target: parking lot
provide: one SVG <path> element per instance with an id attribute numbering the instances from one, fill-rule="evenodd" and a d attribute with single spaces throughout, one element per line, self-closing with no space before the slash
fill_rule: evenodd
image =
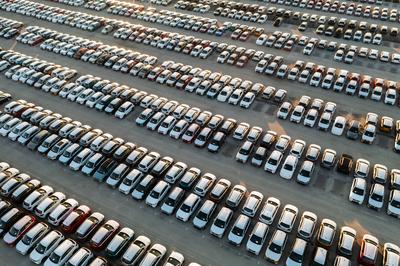
<path id="1" fill-rule="evenodd" d="M 216 63 L 219 53 L 214 52 L 205 59 L 113 37 L 113 33 L 102 34 L 100 28 L 92 32 L 0 9 L 0 17 L 22 22 L 24 26 L 19 33 L 24 32 L 28 26 L 35 26 L 110 45 L 157 57 L 157 66 L 168 60 L 236 77 L 287 91 L 286 101 L 296 106 L 303 95 L 337 104 L 335 116 L 343 116 L 346 120 L 346 130 L 338 136 L 331 133 L 331 124 L 327 131 L 318 130 L 317 126 L 311 127 L 276 117 L 282 103 L 265 98 L 260 91 L 248 109 L 186 91 L 101 66 L 45 50 L 38 45 L 30 46 L 14 39 L 1 39 L 2 50 L 10 50 L 78 71 L 77 75 L 67 81 L 72 83 L 82 76 L 89 75 L 114 82 L 193 107 L 229 118 L 248 123 L 250 127 L 261 127 L 264 133 L 270 130 L 280 135 L 289 135 L 292 142 L 297 139 L 305 141 L 306 145 L 317 144 L 324 149 L 333 149 L 337 154 L 337 159 L 343 154 L 350 154 L 355 161 L 348 174 L 338 173 L 336 161 L 331 169 L 321 166 L 320 158 L 315 163 L 315 169 L 308 184 L 303 185 L 296 181 L 300 164 L 307 159 L 302 153 L 289 181 L 281 177 L 279 164 L 275 174 L 264 171 L 264 165 L 273 148 L 267 154 L 260 168 L 250 165 L 251 155 L 245 164 L 234 161 L 246 138 L 238 140 L 228 134 L 225 142 L 217 153 L 171 138 L 137 125 L 135 121 L 144 110 L 140 103 L 135 103 L 133 110 L 121 119 L 60 97 L 7 77 L 5 69 L 0 75 L 0 91 L 11 94 L 13 100 L 22 99 L 87 125 L 147 149 L 194 167 L 201 169 L 202 173 L 211 173 L 217 177 L 229 180 L 233 186 L 239 184 L 245 186 L 248 192 L 257 191 L 264 195 L 264 201 L 270 196 L 281 200 L 281 208 L 287 204 L 295 205 L 300 211 L 278 264 L 284 265 L 295 241 L 301 215 L 306 210 L 316 214 L 320 223 L 325 217 L 338 223 L 332 244 L 324 247 L 329 251 L 326 265 L 333 265 L 337 252 L 337 244 L 342 226 L 349 226 L 358 232 L 352 254 L 346 257 L 355 265 L 364 234 L 371 234 L 379 239 L 380 247 L 376 265 L 382 262 L 383 243 L 400 244 L 399 219 L 386 214 L 391 188 L 389 175 L 383 184 L 385 192 L 383 206 L 377 212 L 366 206 L 369 190 L 375 183 L 372 177 L 372 168 L 376 164 L 383 164 L 389 170 L 399 168 L 399 154 L 394 152 L 396 124 L 387 132 L 377 129 L 372 145 L 360 142 L 362 132 L 356 141 L 345 136 L 351 120 L 356 120 L 367 126 L 366 115 L 371 113 L 392 118 L 395 123 L 399 120 L 399 91 L 396 86 L 396 101 L 394 105 L 337 92 L 270 75 L 259 74 L 254 71 L 257 63 L 251 60 L 242 68 L 233 65 Z M 258 214 L 251 218 L 251 224 L 241 245 L 237 247 L 228 242 L 227 236 L 232 225 L 240 213 L 240 206 L 236 209 L 224 236 L 220 239 L 210 235 L 211 219 L 204 230 L 196 230 L 190 221 L 185 223 L 178 220 L 172 215 L 164 215 L 158 208 L 151 208 L 143 201 L 137 201 L 102 183 L 95 182 L 91 178 L 71 169 L 4 137 L 0 141 L 0 156 L 1 160 L 70 196 L 133 229 L 136 237 L 142 234 L 150 238 L 153 243 L 160 243 L 166 246 L 168 251 L 163 258 L 163 264 L 172 250 L 184 254 L 186 266 L 192 261 L 204 265 L 249 265 L 268 264 L 265 255 L 270 238 L 277 229 L 278 214 L 275 222 L 271 225 L 265 242 L 258 256 L 249 253 L 245 248 L 249 233 L 258 219 Z M 283 57 L 285 65 L 293 66 L 298 59 L 337 69 L 397 82 L 399 71 L 397 64 L 357 57 L 351 65 L 333 60 L 334 52 L 316 48 L 311 56 L 303 55 L 303 48 L 297 45 L 290 52 L 274 48 L 256 45 L 257 37 L 253 36 L 245 42 L 234 41 L 226 34 L 219 37 L 111 14 L 105 10 L 100 11 L 48 1 L 41 0 L 36 3 L 137 24 L 217 42 L 224 42 Z M 372 166 L 367 177 L 367 194 L 362 205 L 354 204 L 349 201 L 349 193 L 352 185 L 354 166 L 359 158 L 367 159 Z M 5 259 L 5 265 L 30 265 L 31 261 L 2 243 L 0 247 L 0 253 Z M 310 28 L 304 32 L 298 31 L 296 25 L 284 23 L 281 27 L 274 27 L 270 21 L 261 25 L 267 34 L 277 30 L 317 38 L 321 38 Z M 320 245 L 317 239 L 318 223 L 304 255 L 303 265 L 310 265 L 314 255 L 313 251 Z M 398 43 L 385 40 L 381 45 L 363 44 L 366 48 L 397 52 Z M 137 3 L 149 7 L 197 15 L 201 14 L 174 8 L 175 0 L 167 6 Z M 329 37 L 323 38 L 353 45 L 362 45 L 358 42 Z M 399 22 L 379 21 L 366 18 L 367 22 L 396 26 Z M 307 13 L 329 16 L 327 12 L 308 9 Z M 236 20 L 223 17 L 215 17 L 219 20 L 241 23 Z M 118 258 L 111 258 L 110 264 L 122 265 Z M 262 136 L 254 141 L 254 152 L 260 144 Z M 224 204 L 216 202 L 218 206 L 213 219 Z M 290 8 L 272 3 L 266 6 Z M 354 20 L 354 16 L 335 14 Z M 2 104 L 0 108 L 4 111 L 8 101 Z M 293 7 L 293 11 L 305 11 L 298 7 Z M 205 15 L 214 18 L 212 10 Z M 286 158 L 289 148 L 282 152 Z M 251 4 L 263 2 L 246 1 Z M 399 4 L 390 4 L 395 9 Z M 261 212 L 263 202 L 257 213 Z"/>

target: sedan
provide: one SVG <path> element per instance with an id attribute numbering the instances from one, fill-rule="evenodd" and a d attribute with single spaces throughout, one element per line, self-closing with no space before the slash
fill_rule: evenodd
<path id="1" fill-rule="evenodd" d="M 4 236 L 3 239 L 6 244 L 13 245 L 22 237 L 23 237 L 26 232 L 33 226 L 35 225 L 36 218 L 34 216 L 26 215 L 25 215 L 16 222 Z"/>
<path id="2" fill-rule="evenodd" d="M 139 265 L 140 266 L 154 265 L 158 265 L 165 255 L 167 250 L 163 245 L 159 244 L 154 244 L 149 250 L 145 256 L 144 256 Z"/>
<path id="3" fill-rule="evenodd" d="M 101 249 L 104 245 L 108 243 L 108 242 L 111 238 L 116 232 L 120 226 L 121 225 L 117 222 L 113 220 L 108 220 L 103 226 L 99 228 L 90 240 L 89 245 L 94 249 Z"/>
<path id="4" fill-rule="evenodd" d="M 108 245 L 105 251 L 107 255 L 111 257 L 115 257 L 119 255 L 124 248 L 134 236 L 134 231 L 128 227 L 124 227 L 115 235 Z"/>

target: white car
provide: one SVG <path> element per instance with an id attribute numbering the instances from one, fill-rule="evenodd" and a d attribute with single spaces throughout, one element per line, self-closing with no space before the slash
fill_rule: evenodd
<path id="1" fill-rule="evenodd" d="M 30 253 L 30 259 L 33 263 L 37 264 L 41 264 L 45 258 L 49 256 L 56 248 L 60 242 L 64 239 L 64 236 L 58 231 L 54 230 L 49 233 L 43 238 L 41 240 L 37 245 L 35 249 Z"/>
<path id="2" fill-rule="evenodd" d="M 323 246 L 328 247 L 332 245 L 336 232 L 336 228 L 337 228 L 336 224 L 333 220 L 327 219 L 322 219 L 321 223 L 317 236 L 317 242 Z"/>
<path id="3" fill-rule="evenodd" d="M 172 251 L 171 253 L 166 260 L 164 266 L 179 266 L 183 265 L 184 261 L 184 256 L 182 254 L 175 251 Z"/>
<path id="4" fill-rule="evenodd" d="M 58 206 L 66 197 L 63 193 L 59 192 L 54 192 L 39 203 L 35 210 L 35 214 L 41 218 L 44 218 Z"/>
<path id="5" fill-rule="evenodd" d="M 305 185 L 310 183 L 314 170 L 314 164 L 312 161 L 306 160 L 305 160 L 299 170 L 296 180 L 298 183 L 303 184 Z"/>
<path id="6" fill-rule="evenodd" d="M 317 223 L 317 215 L 313 213 L 308 211 L 304 211 L 301 218 L 297 233 L 297 236 L 307 241 L 309 241 L 313 236 Z"/>
<path id="7" fill-rule="evenodd" d="M 166 247 L 160 244 L 154 244 L 148 251 L 146 255 L 144 256 L 139 265 L 140 266 L 154 265 L 158 265 L 165 255 L 167 251 Z"/>
<path id="8" fill-rule="evenodd" d="M 170 185 L 166 182 L 162 180 L 160 180 L 157 184 L 150 192 L 146 198 L 146 204 L 154 208 L 155 208 L 164 197 L 166 195 L 170 188 Z"/>
<path id="9" fill-rule="evenodd" d="M 391 189 L 389 196 L 389 200 L 387 210 L 387 214 L 392 216 L 395 217 L 400 218 L 400 190 L 394 189 L 392 191 Z"/>
<path id="10" fill-rule="evenodd" d="M 250 141 L 245 141 L 241 147 L 240 148 L 235 157 L 236 161 L 243 163 L 246 163 L 249 157 L 252 152 L 254 145 L 254 143 Z"/>
<path id="11" fill-rule="evenodd" d="M 35 225 L 30 229 L 25 234 L 19 242 L 17 243 L 16 247 L 16 251 L 22 255 L 26 255 L 31 249 L 33 247 L 49 232 L 50 228 L 47 224 L 46 224 L 42 222 Z"/>
<path id="12" fill-rule="evenodd" d="M 291 137 L 287 135 L 280 135 L 275 145 L 275 149 L 282 152 L 285 152 L 289 145 L 291 141 Z"/>
<path id="13" fill-rule="evenodd" d="M 305 107 L 301 105 L 297 105 L 294 109 L 290 117 L 290 120 L 291 122 L 300 123 L 300 122 L 303 117 L 305 111 Z"/>
<path id="14" fill-rule="evenodd" d="M 242 208 L 242 213 L 250 217 L 254 217 L 258 209 L 259 208 L 264 197 L 263 194 L 257 191 L 252 191 L 247 198 Z"/>
<path id="15" fill-rule="evenodd" d="M 122 193 L 126 195 L 128 195 L 132 190 L 140 181 L 143 175 L 144 174 L 140 171 L 136 169 L 133 169 L 126 175 L 119 186 L 118 190 Z"/>
<path id="16" fill-rule="evenodd" d="M 279 210 L 281 204 L 279 199 L 273 197 L 269 197 L 266 201 L 262 210 L 260 214 L 259 219 L 262 223 L 264 223 L 268 225 L 272 224 Z"/>
<path id="17" fill-rule="evenodd" d="M 385 243 L 383 247 L 383 264 L 381 265 L 387 266 L 392 264 L 393 262 L 393 265 L 399 264 L 400 260 L 400 248 L 399 246 L 392 243 Z"/>
<path id="18" fill-rule="evenodd" d="M 376 210 L 380 210 L 383 207 L 385 194 L 385 187 L 381 184 L 376 183 L 374 184 L 373 184 L 370 190 L 370 192 L 367 205 L 368 207 Z"/>
<path id="19" fill-rule="evenodd" d="M 190 219 L 191 215 L 196 211 L 201 201 L 201 197 L 193 193 L 191 193 L 183 202 L 178 210 L 177 210 L 176 214 L 176 218 L 181 221 L 186 222 Z"/>
<path id="20" fill-rule="evenodd" d="M 303 123 L 306 126 L 310 127 L 314 127 L 315 124 L 317 120 L 319 114 L 317 110 L 313 108 L 309 110 L 305 116 Z"/>
<path id="21" fill-rule="evenodd" d="M 247 215 L 240 214 L 236 220 L 230 231 L 228 235 L 228 241 L 234 245 L 239 246 L 242 242 L 244 238 L 249 227 L 251 221 L 250 217 L 246 216 Z"/>
<path id="22" fill-rule="evenodd" d="M 281 119 L 286 119 L 291 111 L 292 109 L 292 104 L 288 102 L 284 102 L 280 107 L 277 113 L 277 117 Z"/>
<path id="23" fill-rule="evenodd" d="M 376 126 L 371 124 L 367 124 L 365 128 L 364 129 L 363 133 L 361 137 L 361 142 L 369 144 L 372 144 L 374 142 L 376 133 Z"/>
<path id="24" fill-rule="evenodd" d="M 60 224 L 79 204 L 78 203 L 75 199 L 70 198 L 66 200 L 56 207 L 50 214 L 48 218 L 49 223 L 56 226 Z"/>
<path id="25" fill-rule="evenodd" d="M 211 234 L 219 238 L 222 238 L 229 223 L 231 219 L 233 214 L 232 210 L 226 207 L 222 207 L 222 208 L 217 215 L 214 220 L 210 228 L 210 234 Z"/>
<path id="26" fill-rule="evenodd" d="M 117 110 L 115 114 L 115 118 L 116 117 L 120 119 L 122 119 L 124 118 L 132 112 L 134 108 L 134 104 L 131 102 L 127 101 L 121 105 Z"/>
<path id="27" fill-rule="evenodd" d="M 254 92 L 247 92 L 240 101 L 239 106 L 243 108 L 248 109 L 253 102 L 254 102 L 256 95 Z"/>
<path id="28" fill-rule="evenodd" d="M 249 236 L 248 240 L 246 244 L 246 249 L 247 251 L 256 255 L 259 255 L 261 249 L 265 242 L 269 229 L 268 225 L 265 224 L 261 222 L 257 222 Z"/>
<path id="29" fill-rule="evenodd" d="M 268 158 L 264 166 L 264 170 L 266 171 L 274 174 L 279 166 L 283 156 L 283 154 L 281 151 L 275 150 L 274 150 Z"/>
<path id="30" fill-rule="evenodd" d="M 286 204 L 283 209 L 279 220 L 277 226 L 280 229 L 288 233 L 290 233 L 292 230 L 298 214 L 298 208 L 295 206 L 290 204 Z"/>
<path id="31" fill-rule="evenodd" d="M 242 122 L 236 127 L 236 128 L 234 132 L 232 137 L 237 140 L 243 140 L 246 136 L 249 130 L 250 126 L 248 123 Z"/>
<path id="32" fill-rule="evenodd" d="M 271 238 L 270 242 L 269 243 L 265 252 L 265 256 L 267 260 L 273 262 L 271 263 L 277 264 L 280 260 L 282 256 L 287 242 L 288 236 L 289 235 L 285 232 L 280 230 L 276 230 Z"/>
<path id="33" fill-rule="evenodd" d="M 328 112 L 324 112 L 321 116 L 319 121 L 318 124 L 318 129 L 325 131 L 328 129 L 331 123 L 332 118 L 332 114 Z"/>
<path id="34" fill-rule="evenodd" d="M 392 88 L 388 89 L 387 89 L 385 93 L 384 103 L 387 104 L 391 105 L 395 105 L 395 104 L 397 100 L 397 93 L 395 89 L 390 89 Z"/>
<path id="35" fill-rule="evenodd" d="M 56 249 L 52 252 L 45 262 L 43 266 L 61 266 L 65 264 L 74 253 L 75 251 L 79 249 L 79 245 L 73 240 L 68 238 L 69 239 L 66 239 L 58 245 Z"/>
<path id="36" fill-rule="evenodd" d="M 292 177 L 296 168 L 298 161 L 298 157 L 290 154 L 290 155 L 287 156 L 284 162 L 280 171 L 280 175 L 282 178 L 290 180 Z"/>
<path id="37" fill-rule="evenodd" d="M 342 135 L 346 126 L 346 118 L 342 116 L 337 116 L 334 121 L 331 130 L 331 132 L 333 135 L 340 136 Z"/>
<path id="38" fill-rule="evenodd" d="M 303 239 L 299 238 L 296 238 L 292 248 L 286 261 L 286 266 L 299 266 L 303 265 L 304 260 L 305 260 L 307 244 L 308 242 Z"/>

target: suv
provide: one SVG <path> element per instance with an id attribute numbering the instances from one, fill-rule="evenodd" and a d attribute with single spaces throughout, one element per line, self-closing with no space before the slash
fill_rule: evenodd
<path id="1" fill-rule="evenodd" d="M 224 207 L 223 206 L 214 220 L 213 224 L 211 225 L 210 232 L 213 235 L 219 238 L 222 238 L 227 227 L 232 217 L 233 213 L 231 209 Z"/>

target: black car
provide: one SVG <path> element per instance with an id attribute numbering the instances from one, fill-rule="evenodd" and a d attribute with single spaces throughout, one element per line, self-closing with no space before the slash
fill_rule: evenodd
<path id="1" fill-rule="evenodd" d="M 124 102 L 123 100 L 119 98 L 116 98 L 114 99 L 109 103 L 105 109 L 104 108 L 105 113 L 109 114 L 113 114 L 114 112 L 118 110 L 118 109 Z"/>
<path id="2" fill-rule="evenodd" d="M 361 126 L 359 121 L 355 120 L 354 120 L 350 122 L 350 125 L 348 130 L 346 134 L 346 137 L 350 139 L 354 140 L 358 139 L 361 132 Z"/>
<path id="3" fill-rule="evenodd" d="M 146 125 L 149 119 L 153 116 L 154 112 L 152 109 L 148 108 L 146 109 L 140 113 L 138 118 L 137 118 L 135 122 L 138 126 L 142 126 Z"/>
<path id="4" fill-rule="evenodd" d="M 115 169 L 118 164 L 117 162 L 111 159 L 106 159 L 95 172 L 93 175 L 93 176 L 96 181 L 103 182 L 108 175 Z"/>
<path id="5" fill-rule="evenodd" d="M 275 27 L 278 27 L 282 24 L 283 20 L 283 18 L 282 17 L 278 17 L 273 23 L 274 28 Z"/>
<path id="6" fill-rule="evenodd" d="M 21 185 L 15 190 L 13 191 L 11 195 L 11 199 L 16 203 L 21 203 L 27 196 L 41 185 L 41 183 L 39 180 L 33 179 Z M 1 214 L 1 209 L 0 211 L 0 216 Z"/>
<path id="7" fill-rule="evenodd" d="M 136 187 L 132 193 L 132 197 L 137 200 L 141 200 L 145 198 L 152 188 L 153 188 L 157 181 L 158 180 L 151 175 L 146 175 Z M 134 193 L 137 192 L 139 193 Z"/>
<path id="8" fill-rule="evenodd" d="M 218 152 L 222 146 L 225 142 L 226 136 L 226 134 L 222 132 L 217 132 L 211 139 L 207 147 L 208 151 L 214 153 Z"/>
<path id="9" fill-rule="evenodd" d="M 46 130 L 42 130 L 36 134 L 27 145 L 27 147 L 31 150 L 36 150 L 41 144 L 50 134 L 50 132 Z"/>
<path id="10" fill-rule="evenodd" d="M 108 104 L 113 100 L 113 97 L 110 95 L 107 95 L 103 96 L 95 106 L 95 109 L 99 111 L 103 111 Z"/>
<path id="11" fill-rule="evenodd" d="M 7 212 L 7 211 L 11 209 L 12 205 L 9 201 L 3 200 L 1 200 L 0 203 L 0 216 L 1 216 Z"/>
<path id="12" fill-rule="evenodd" d="M 350 155 L 346 154 L 342 154 L 338 161 L 337 167 L 337 171 L 347 175 L 349 175 L 352 169 L 353 163 L 353 157 Z"/>
<path id="13" fill-rule="evenodd" d="M 101 151 L 104 155 L 108 157 L 112 157 L 113 153 L 122 145 L 123 141 L 122 139 L 116 138 L 117 139 L 110 140 L 107 144 L 102 147 Z"/>
<path id="14" fill-rule="evenodd" d="M 11 227 L 16 221 L 22 217 L 23 213 L 23 212 L 16 208 L 9 209 L 6 213 L 1 216 L 0 221 L 0 235 L 4 235 Z"/>
<path id="15" fill-rule="evenodd" d="M 2 93 L 1 95 L 0 93 L 0 104 L 4 103 L 8 101 L 12 98 L 10 94 L 6 93 Z"/>
<path id="16" fill-rule="evenodd" d="M 272 132 L 267 132 L 263 137 L 261 141 L 260 146 L 266 148 L 266 149 L 270 149 L 275 142 L 277 138 L 277 137 L 276 133 Z"/>
<path id="17" fill-rule="evenodd" d="M 113 154 L 113 158 L 118 161 L 120 162 L 126 159 L 126 158 L 135 147 L 135 145 L 129 144 L 125 144 L 117 148 Z"/>

